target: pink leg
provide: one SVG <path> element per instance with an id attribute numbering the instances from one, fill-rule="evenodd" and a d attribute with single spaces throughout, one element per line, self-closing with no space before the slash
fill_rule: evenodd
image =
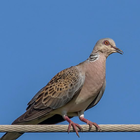
<path id="1" fill-rule="evenodd" d="M 92 127 L 93 124 L 96 128 L 98 132 L 99 131 L 101 130 L 99 126 L 97 126 L 99 125 L 94 122 L 92 122 L 88 120 L 83 117 L 80 116 L 79 119 L 84 122 L 88 124 L 89 125 L 89 129 L 93 128 Z"/>
<path id="2" fill-rule="evenodd" d="M 76 127 L 78 127 L 81 131 L 82 129 L 82 127 L 78 124 L 77 124 L 70 120 L 68 116 L 64 116 L 64 119 L 69 122 L 68 131 L 69 134 L 70 130 L 71 126 L 72 126 L 76 133 L 79 138 L 79 134 L 78 131 Z"/>

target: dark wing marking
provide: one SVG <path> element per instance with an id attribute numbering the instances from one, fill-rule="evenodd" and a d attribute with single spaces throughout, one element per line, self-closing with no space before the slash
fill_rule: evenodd
<path id="1" fill-rule="evenodd" d="M 61 115 L 57 114 L 45 120 L 38 124 L 54 124 L 59 123 L 65 121 L 63 117 Z M 70 118 L 73 118 L 69 116 L 67 116 Z"/>

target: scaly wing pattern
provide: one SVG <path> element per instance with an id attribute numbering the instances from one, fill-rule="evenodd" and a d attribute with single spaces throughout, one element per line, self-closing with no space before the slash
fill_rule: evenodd
<path id="1" fill-rule="evenodd" d="M 28 104 L 27 111 L 21 116 L 12 123 L 15 124 L 23 122 L 30 121 L 37 118 L 42 116 L 45 115 L 51 111 L 61 107 L 68 103 L 78 91 L 80 91 L 83 85 L 84 81 L 84 77 L 80 74 L 78 69 L 75 67 L 71 67 L 69 68 L 64 70 L 60 72 L 52 78 L 50 82 L 37 93 Z"/>

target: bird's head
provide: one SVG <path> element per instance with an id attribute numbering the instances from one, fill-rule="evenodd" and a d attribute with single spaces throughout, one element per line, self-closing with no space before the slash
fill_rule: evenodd
<path id="1" fill-rule="evenodd" d="M 113 40 L 109 38 L 103 38 L 105 39 L 101 39 L 98 41 L 97 42 L 94 48 L 92 53 L 101 53 L 105 55 L 107 58 L 110 54 L 114 53 L 118 53 L 123 54 L 123 51 L 116 47 L 116 45 L 114 41 L 115 40 Z"/>

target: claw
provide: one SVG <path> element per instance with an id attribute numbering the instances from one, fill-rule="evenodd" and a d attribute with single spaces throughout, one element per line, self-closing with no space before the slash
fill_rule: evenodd
<path id="1" fill-rule="evenodd" d="M 93 125 L 94 125 L 97 131 L 101 131 L 101 129 L 97 123 L 93 122 L 92 122 L 88 120 L 83 117 L 79 117 L 81 121 L 82 121 L 88 124 L 89 125 L 89 129 L 90 131 Z"/>
<path id="2" fill-rule="evenodd" d="M 78 137 L 80 137 L 78 132 L 77 128 L 80 130 L 82 130 L 82 127 L 78 124 L 77 124 L 70 120 L 68 116 L 64 116 L 64 119 L 69 122 L 68 131 L 69 134 L 71 127 L 72 126 Z"/>

